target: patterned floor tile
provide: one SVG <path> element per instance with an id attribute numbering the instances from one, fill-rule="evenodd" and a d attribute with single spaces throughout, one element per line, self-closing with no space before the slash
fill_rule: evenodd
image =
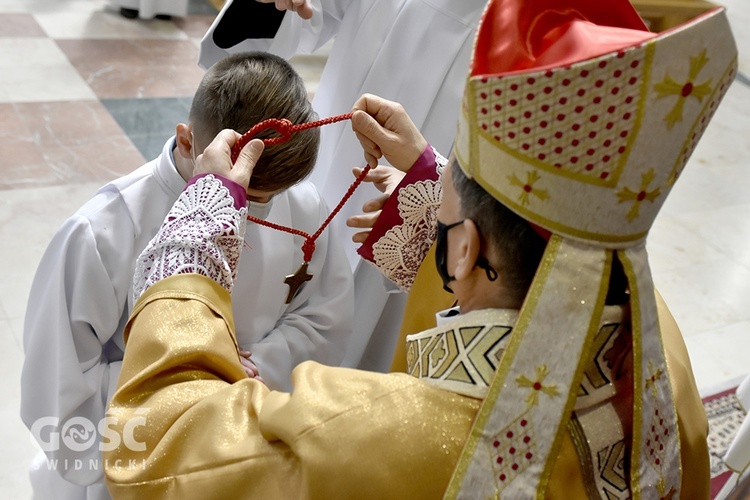
<path id="1" fill-rule="evenodd" d="M 41 185 L 55 185 L 94 181 L 104 182 L 131 171 L 143 162 L 143 157 L 101 103 L 93 100 L 65 102 L 4 104 L 0 105 L 1 125 L 11 121 L 16 124 L 13 128 L 2 126 L 0 137 L 0 148 L 4 153 L 4 160 L 0 165 L 0 190 Z"/>
<path id="2" fill-rule="evenodd" d="M 97 98 L 91 89 L 81 77 L 54 41 L 46 38 L 0 38 L 0 102 L 35 102 L 91 100 Z"/>
<path id="3" fill-rule="evenodd" d="M 35 15 L 36 20 L 44 29 L 48 36 L 54 39 L 167 39 L 177 40 L 186 39 L 186 34 L 175 23 L 165 20 L 158 20 L 126 19 L 113 9 L 107 8 L 101 11 L 93 12 L 55 12 Z"/>
<path id="4" fill-rule="evenodd" d="M 58 40 L 58 44 L 70 61 L 97 96 L 102 99 L 161 97 L 183 97 L 192 96 L 204 73 L 197 65 L 198 50 L 192 41 L 138 40 Z"/>
<path id="5" fill-rule="evenodd" d="M 101 102 L 144 157 L 149 160 L 160 154 L 166 140 L 174 134 L 177 123 L 189 123 L 189 112 L 192 98 L 154 98 L 150 99 L 124 99 L 114 100 L 106 99 Z"/>
<path id="6" fill-rule="evenodd" d="M 32 15 L 28 14 L 0 14 L 0 37 L 5 38 L 40 37 L 46 36 L 45 31 L 41 28 Z"/>
<path id="7" fill-rule="evenodd" d="M 11 13 L 31 13 L 35 14 L 64 11 L 71 12 L 90 12 L 99 11 L 105 8 L 108 4 L 108 0 L 0 0 L 0 12 Z"/>

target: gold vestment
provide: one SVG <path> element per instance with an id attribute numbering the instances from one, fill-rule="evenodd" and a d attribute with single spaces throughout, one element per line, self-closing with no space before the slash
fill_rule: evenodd
<path id="1" fill-rule="evenodd" d="M 708 423 L 694 377 L 687 349 L 678 326 L 660 294 L 656 290 L 656 299 L 667 361 L 673 389 L 679 427 L 682 463 L 682 491 L 686 498 L 710 498 L 710 467 L 707 441 Z M 408 297 L 399 338 L 390 372 L 407 372 L 406 347 L 406 337 L 434 326 L 436 313 L 452 306 L 455 302 L 455 296 L 443 290 L 440 278 L 436 272 L 434 246 L 426 256 L 415 278 Z M 587 498 L 585 481 L 581 472 L 580 461 L 569 432 L 565 437 L 551 477 L 546 498 L 553 499 Z"/>
<path id="2" fill-rule="evenodd" d="M 112 451 L 104 451 L 106 481 L 114 498 L 295 498 L 440 498 L 445 490 L 481 401 L 446 391 L 403 373 L 383 374 L 323 366 L 313 362 L 302 363 L 293 373 L 294 393 L 271 392 L 260 382 L 247 378 L 238 358 L 229 293 L 210 279 L 194 274 L 172 276 L 155 284 L 139 299 L 126 331 L 128 345 L 119 384 L 108 413 L 117 423 L 109 426 L 127 439 Z M 684 347 L 681 341 L 668 360 L 674 374 L 682 442 L 684 487 L 698 498 L 708 497 L 708 458 L 705 441 L 707 425 L 694 383 Z M 551 480 L 547 498 L 583 498 L 584 487 L 573 442 L 568 439 L 564 443 Z M 144 425 L 127 425 L 136 420 Z"/>

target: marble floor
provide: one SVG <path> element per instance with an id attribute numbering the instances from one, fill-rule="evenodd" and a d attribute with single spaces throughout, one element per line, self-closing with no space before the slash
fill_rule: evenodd
<path id="1" fill-rule="evenodd" d="M 105 0 L 0 0 L 0 243 L 0 261 L 6 263 L 0 281 L 0 440 L 6 448 L 0 455 L 0 498 L 29 498 L 27 464 L 35 452 L 28 433 L 19 418 L 19 378 L 23 358 L 22 331 L 27 296 L 38 261 L 55 230 L 104 182 L 130 171 L 157 154 L 179 120 L 186 122 L 191 96 L 203 73 L 196 65 L 199 41 L 217 12 L 207 0 L 192 0 L 189 16 L 169 21 L 126 20 L 107 6 Z M 740 50 L 740 76 L 729 92 L 653 227 L 648 244 L 655 282 L 684 332 L 700 390 L 705 394 L 750 372 L 750 170 L 750 81 L 743 75 L 750 75 L 750 5 L 744 0 L 726 0 Z M 324 54 L 293 61 L 314 93 Z"/>

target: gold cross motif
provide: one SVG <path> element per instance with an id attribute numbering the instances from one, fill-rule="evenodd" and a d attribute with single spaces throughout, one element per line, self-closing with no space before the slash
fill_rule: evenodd
<path id="1" fill-rule="evenodd" d="M 623 188 L 621 191 L 617 192 L 618 202 L 621 203 L 628 201 L 634 201 L 633 205 L 626 215 L 627 219 L 631 222 L 638 217 L 640 204 L 644 199 L 653 202 L 660 194 L 660 188 L 656 188 L 651 191 L 647 191 L 648 187 L 655 177 L 655 172 L 652 167 L 647 172 L 643 173 L 640 187 L 638 192 L 633 191 L 627 187 Z"/>
<path id="2" fill-rule="evenodd" d="M 543 364 L 536 367 L 536 380 L 531 380 L 524 375 L 521 375 L 517 377 L 516 381 L 520 387 L 525 387 L 533 389 L 525 400 L 530 408 L 534 406 L 538 403 L 539 392 L 546 393 L 549 397 L 553 397 L 559 394 L 556 385 L 543 386 L 543 381 L 549 373 L 547 366 Z"/>
<path id="3" fill-rule="evenodd" d="M 295 296 L 302 285 L 306 282 L 312 279 L 313 275 L 307 273 L 308 263 L 305 261 L 293 275 L 287 275 L 283 282 L 289 286 L 288 294 L 286 298 L 286 303 L 289 304 Z"/>
<path id="4" fill-rule="evenodd" d="M 665 119 L 668 129 L 670 129 L 683 118 L 682 114 L 685 103 L 688 97 L 694 97 L 701 103 L 703 98 L 711 92 L 711 79 L 707 80 L 700 84 L 695 84 L 694 82 L 709 59 L 706 56 L 705 48 L 699 55 L 690 58 L 690 66 L 688 80 L 684 83 L 680 84 L 673 80 L 669 74 L 666 75 L 663 81 L 654 85 L 654 89 L 657 93 L 657 99 L 661 99 L 669 96 L 677 96 L 678 99 L 671 111 L 666 115 Z"/>
<path id="5" fill-rule="evenodd" d="M 548 198 L 548 193 L 546 190 L 534 189 L 533 186 L 541 177 L 535 170 L 527 173 L 527 180 L 525 183 L 522 181 L 514 174 L 508 177 L 511 184 L 523 188 L 519 196 L 519 200 L 524 206 L 529 204 L 529 196 L 532 195 L 543 201 Z"/>

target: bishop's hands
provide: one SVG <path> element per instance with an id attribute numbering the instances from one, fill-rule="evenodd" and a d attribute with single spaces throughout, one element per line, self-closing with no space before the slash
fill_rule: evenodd
<path id="1" fill-rule="evenodd" d="M 375 169 L 371 169 L 364 179 L 364 182 L 372 182 L 383 194 L 364 203 L 362 208 L 363 214 L 349 217 L 346 222 L 347 226 L 362 229 L 352 236 L 352 241 L 356 243 L 364 243 L 369 235 L 385 204 L 406 174 L 403 172 L 393 167 L 382 165 Z M 354 177 L 358 177 L 362 172 L 363 168 L 353 168 Z"/>
<path id="2" fill-rule="evenodd" d="M 255 0 L 261 3 L 274 3 L 279 11 L 290 10 L 297 13 L 299 17 L 306 20 L 311 19 L 313 15 L 313 11 L 310 0 Z"/>
<path id="3" fill-rule="evenodd" d="M 384 205 L 410 168 L 417 160 L 427 146 L 426 141 L 408 115 L 401 104 L 370 94 L 364 94 L 353 106 L 352 127 L 364 151 L 365 160 L 372 168 L 364 179 L 365 182 L 371 182 L 384 194 L 366 202 L 361 209 L 365 213 L 347 218 L 347 226 L 362 229 L 351 237 L 355 243 L 364 243 L 378 218 Z M 394 167 L 378 166 L 378 160 L 383 157 Z M 361 175 L 362 169 L 356 167 L 353 171 L 355 176 Z"/>
<path id="4" fill-rule="evenodd" d="M 366 162 L 374 168 L 377 164 L 377 160 L 383 157 L 394 167 L 403 172 L 407 172 L 420 156 L 426 147 L 427 142 L 409 116 L 401 104 L 370 94 L 365 94 L 353 105 L 352 128 L 364 150 Z"/>
<path id="5" fill-rule="evenodd" d="M 240 139 L 241 135 L 233 130 L 229 129 L 223 129 L 196 159 L 193 175 L 213 173 L 220 175 L 242 186 L 246 189 L 248 188 L 252 172 L 264 149 L 264 143 L 258 139 L 253 139 L 244 146 L 237 159 L 236 163 L 232 164 L 231 155 L 234 144 Z"/>

